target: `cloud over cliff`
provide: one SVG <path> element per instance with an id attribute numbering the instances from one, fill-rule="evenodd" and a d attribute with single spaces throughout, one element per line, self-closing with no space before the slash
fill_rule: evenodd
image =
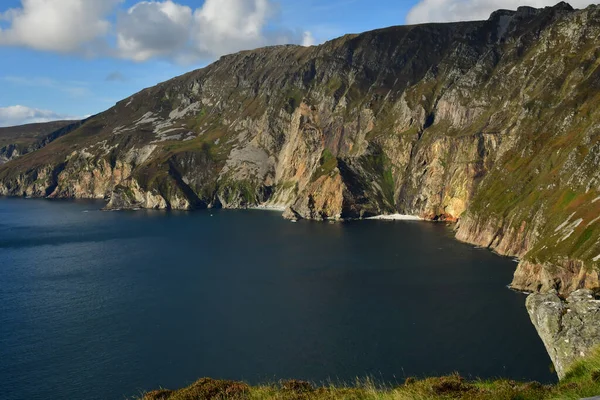
<path id="1" fill-rule="evenodd" d="M 289 29 L 277 25 L 282 0 L 209 0 L 188 2 L 186 6 L 182 0 L 153 0 L 128 2 L 128 8 L 124 8 L 125 0 L 21 0 L 20 6 L 0 12 L 0 46 L 16 46 L 51 52 L 72 53 L 88 57 L 112 57 L 142 62 L 155 58 L 166 59 L 181 63 L 191 63 L 201 61 L 210 61 L 224 54 L 268 45 L 292 43 L 306 45 L 316 44 L 312 33 L 300 27 Z M 406 14 L 406 23 L 413 24 L 427 22 L 444 22 L 487 19 L 492 12 L 498 9 L 514 9 L 523 5 L 538 7 L 554 5 L 557 0 L 420 0 Z M 589 0 L 572 0 L 571 5 L 577 8 L 582 8 L 594 2 Z M 324 6 L 309 3 L 306 7 L 313 7 L 315 13 Z M 325 5 L 331 13 L 341 4 Z"/>
<path id="2" fill-rule="evenodd" d="M 520 6 L 530 6 L 538 8 L 555 5 L 559 1 L 555 0 L 421 0 L 411 9 L 407 15 L 406 20 L 407 24 L 414 24 L 430 22 L 450 22 L 474 20 L 486 20 L 492 12 L 501 9 L 515 10 Z M 575 8 L 583 8 L 596 2 L 587 0 L 572 0 L 568 2 Z"/>
<path id="3" fill-rule="evenodd" d="M 224 54 L 267 45 L 289 43 L 312 44 L 310 32 L 273 28 L 270 24 L 278 14 L 278 3 L 271 0 L 205 0 L 196 10 L 171 0 L 159 1 L 141 1 L 125 10 L 117 8 L 123 0 L 92 1 L 88 0 L 21 0 L 21 6 L 0 13 L 0 21 L 4 21 L 5 29 L 0 24 L 0 45 L 26 47 L 38 50 L 66 53 L 76 53 L 88 56 L 112 56 L 141 62 L 152 58 L 161 57 L 183 62 L 214 58 Z"/>
<path id="4" fill-rule="evenodd" d="M 14 126 L 32 123 L 46 122 L 58 120 L 81 119 L 76 117 L 58 114 L 52 111 L 26 107 L 21 105 L 14 105 L 16 106 L 0 107 L 0 127 Z"/>

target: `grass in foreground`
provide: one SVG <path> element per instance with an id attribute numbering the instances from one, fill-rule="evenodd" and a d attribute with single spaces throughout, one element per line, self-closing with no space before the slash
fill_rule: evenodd
<path id="1" fill-rule="evenodd" d="M 187 388 L 172 391 L 164 389 L 148 392 L 143 396 L 142 400 L 204 400 L 212 399 L 253 400 L 271 399 L 282 400 L 302 399 L 313 400 L 339 399 L 362 400 L 417 400 L 440 399 L 485 400 L 523 400 L 578 399 L 600 395 L 600 347 L 590 356 L 576 363 L 564 379 L 556 385 L 543 385 L 536 382 L 522 383 L 509 380 L 480 381 L 468 382 L 457 374 L 441 377 L 418 380 L 410 378 L 402 385 L 395 387 L 379 387 L 369 380 L 346 387 L 333 386 L 315 387 L 308 382 L 296 381 L 283 381 L 277 384 L 258 386 L 251 386 L 241 382 L 216 380 L 208 378 L 201 379 Z"/>

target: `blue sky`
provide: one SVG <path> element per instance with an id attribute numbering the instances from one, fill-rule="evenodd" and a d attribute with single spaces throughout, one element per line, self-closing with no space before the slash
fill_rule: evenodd
<path id="1" fill-rule="evenodd" d="M 1 0 L 0 8 L 0 126 L 68 117 L 81 117 L 105 110 L 118 101 L 146 87 L 208 64 L 222 54 L 243 49 L 278 43 L 318 44 L 346 33 L 356 33 L 387 26 L 432 21 L 483 19 L 500 4 L 510 8 L 525 2 L 514 0 L 203 0 L 164 0 L 160 1 L 118 0 Z M 546 0 L 532 0 L 533 5 L 553 4 Z"/>

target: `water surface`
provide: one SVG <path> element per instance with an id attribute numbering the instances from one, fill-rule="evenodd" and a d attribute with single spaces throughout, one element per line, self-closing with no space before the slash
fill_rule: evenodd
<path id="1" fill-rule="evenodd" d="M 458 372 L 471 377 L 503 377 L 551 382 L 556 378 L 549 371 L 550 361 L 526 314 L 524 296 L 506 289 L 516 265 L 510 260 L 456 241 L 448 227 L 433 223 L 368 221 L 335 224 L 285 221 L 277 213 L 264 211 L 211 211 L 188 213 L 99 211 L 102 203 L 11 199 L 0 199 L 0 379 L 3 399 L 121 399 L 139 394 L 142 389 L 184 386 L 203 376 L 241 380 L 255 383 L 294 378 L 316 381 L 352 382 L 357 377 L 373 376 L 378 382 L 399 383 L 407 377 Z"/>

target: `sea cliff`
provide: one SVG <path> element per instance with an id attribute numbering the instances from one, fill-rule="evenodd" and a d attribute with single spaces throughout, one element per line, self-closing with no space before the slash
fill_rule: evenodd
<path id="1" fill-rule="evenodd" d="M 457 222 L 457 238 L 521 260 L 512 285 L 515 289 L 536 292 L 552 290 L 565 297 L 578 288 L 599 289 L 600 249 L 600 6 L 577 10 L 565 3 L 541 9 L 522 7 L 515 11 L 499 10 L 484 21 L 392 27 L 356 35 L 347 35 L 316 47 L 278 46 L 227 55 L 209 66 L 141 91 L 23 155 L 11 151 L 0 167 L 0 195 L 60 198 L 105 198 L 109 209 L 151 208 L 156 209 L 241 208 L 261 206 L 286 207 L 285 217 L 297 219 L 336 220 L 397 213 L 417 216 L 425 220 Z"/>

